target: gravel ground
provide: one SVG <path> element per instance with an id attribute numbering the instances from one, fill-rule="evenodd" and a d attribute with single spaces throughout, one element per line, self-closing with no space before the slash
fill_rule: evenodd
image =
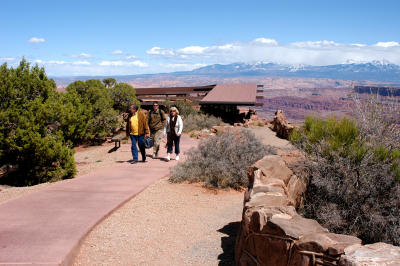
<path id="1" fill-rule="evenodd" d="M 275 148 L 285 152 L 286 151 L 292 151 L 296 149 L 288 140 L 279 138 L 275 135 L 277 134 L 267 127 L 255 127 L 257 128 L 252 128 L 252 131 L 255 133 L 256 137 L 260 138 L 264 144 L 273 146 Z"/>
<path id="2" fill-rule="evenodd" d="M 233 265 L 233 252 L 236 233 L 241 219 L 243 196 L 243 192 L 233 191 L 215 191 L 207 189 L 195 184 L 170 184 L 165 178 L 150 186 L 111 215 L 91 231 L 83 243 L 74 265 L 213 265 Z"/>
<path id="3" fill-rule="evenodd" d="M 120 208 L 92 230 L 84 241 L 74 265 L 215 265 L 234 265 L 234 248 L 236 233 L 240 225 L 243 203 L 243 192 L 233 191 L 215 191 L 204 188 L 197 184 L 171 184 L 164 179 L 155 183 Z M 293 148 L 287 140 L 280 139 L 267 127 L 253 129 L 254 133 L 266 144 L 273 146 L 280 150 L 292 150 Z"/>
<path id="4" fill-rule="evenodd" d="M 114 151 L 114 143 L 105 143 L 100 146 L 78 147 L 75 152 L 75 160 L 78 172 L 77 176 L 83 175 L 98 169 L 111 166 L 117 162 L 126 161 L 132 159 L 130 148 L 130 144 L 121 144 L 121 147 L 116 151 Z"/>
<path id="5" fill-rule="evenodd" d="M 52 183 L 45 183 L 34 186 L 26 187 L 13 187 L 4 185 L 0 185 L 0 204 L 11 199 L 16 198 L 29 193 L 34 192 L 50 185 Z"/>

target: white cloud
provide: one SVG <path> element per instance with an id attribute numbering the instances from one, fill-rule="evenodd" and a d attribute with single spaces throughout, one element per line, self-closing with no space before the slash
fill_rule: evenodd
<path id="1" fill-rule="evenodd" d="M 0 61 L 13 61 L 17 58 L 8 57 L 0 57 Z"/>
<path id="2" fill-rule="evenodd" d="M 189 46 L 174 50 L 175 49 L 169 49 L 158 47 L 154 47 L 146 51 L 147 54 L 160 56 L 171 57 L 176 57 L 183 60 L 189 60 L 194 58 L 203 57 L 209 57 L 223 53 L 229 53 L 234 51 L 241 48 L 240 47 L 231 43 L 222 45 L 206 46 Z"/>
<path id="3" fill-rule="evenodd" d="M 43 38 L 33 37 L 29 39 L 28 42 L 33 43 L 44 43 L 46 40 Z"/>
<path id="4" fill-rule="evenodd" d="M 279 44 L 276 40 L 267 38 L 255 38 L 257 39 L 253 40 L 253 43 L 267 45 L 277 45 Z"/>
<path id="5" fill-rule="evenodd" d="M 115 50 L 111 53 L 114 55 L 119 55 L 123 54 L 123 51 L 121 50 Z"/>
<path id="6" fill-rule="evenodd" d="M 90 62 L 86 61 L 80 61 L 68 62 L 61 60 L 49 60 L 47 61 L 39 59 L 37 59 L 33 61 L 35 62 L 33 63 L 44 65 L 90 65 Z"/>
<path id="7" fill-rule="evenodd" d="M 91 58 L 91 55 L 87 53 L 82 53 L 77 56 L 80 58 Z"/>
<path id="8" fill-rule="evenodd" d="M 74 58 L 76 58 L 87 59 L 92 57 L 92 55 L 88 53 L 82 53 L 78 54 L 74 54 L 69 56 L 69 57 Z"/>
<path id="9" fill-rule="evenodd" d="M 169 69 L 173 71 L 179 71 L 194 70 L 192 69 L 203 67 L 207 65 L 208 64 L 202 64 L 198 63 L 196 64 L 178 63 L 171 63 L 169 64 L 161 64 L 161 67 Z"/>
<path id="10" fill-rule="evenodd" d="M 66 64 L 66 62 L 65 61 L 57 60 L 50 60 L 45 63 L 51 64 L 55 64 L 59 65 Z"/>
<path id="11" fill-rule="evenodd" d="M 181 49 L 178 49 L 177 52 L 183 54 L 201 54 L 205 52 L 208 48 L 209 47 L 193 46 L 189 46 Z"/>
<path id="12" fill-rule="evenodd" d="M 155 46 L 150 49 L 146 51 L 146 53 L 152 55 L 156 55 L 171 56 L 175 54 L 171 49 L 166 49 Z"/>
<path id="13" fill-rule="evenodd" d="M 139 60 L 131 61 L 126 61 L 117 60 L 113 61 L 103 61 L 98 64 L 101 66 L 132 66 L 143 67 L 147 67 L 148 65 L 148 64 Z"/>
<path id="14" fill-rule="evenodd" d="M 227 50 L 231 50 L 237 48 L 238 48 L 238 47 L 232 44 L 227 44 L 223 45 L 217 46 L 212 47 L 217 50 L 223 50 L 221 51 Z"/>
<path id="15" fill-rule="evenodd" d="M 87 59 L 92 57 L 91 54 L 87 53 L 81 53 L 76 55 L 72 55 L 69 57 L 73 58 L 76 58 Z"/>
<path id="16" fill-rule="evenodd" d="M 364 44 L 358 43 L 354 43 L 350 45 L 352 46 L 359 47 L 364 47 L 368 45 Z"/>
<path id="17" fill-rule="evenodd" d="M 204 64 L 227 64 L 235 62 L 251 62 L 264 61 L 285 64 L 325 65 L 340 64 L 344 62 L 370 62 L 376 60 L 380 61 L 384 59 L 395 64 L 400 64 L 400 44 L 397 42 L 379 42 L 375 44 L 349 43 L 340 43 L 330 40 L 305 41 L 289 43 L 280 43 L 276 40 L 265 38 L 259 38 L 246 42 L 233 42 L 219 45 L 203 46 L 198 46 L 194 45 L 185 47 L 171 48 L 154 47 L 147 51 L 148 54 L 155 55 L 165 61 L 163 67 L 171 67 L 166 63 L 193 65 L 200 62 Z"/>
<path id="18" fill-rule="evenodd" d="M 324 40 L 322 41 L 314 41 L 296 42 L 292 43 L 291 45 L 298 47 L 307 48 L 323 48 L 337 46 L 341 45 L 333 41 Z"/>
<path id="19" fill-rule="evenodd" d="M 400 45 L 398 42 L 392 41 L 388 41 L 390 42 L 377 42 L 375 45 L 379 47 L 385 47 L 383 48 L 394 47 L 399 47 Z"/>
<path id="20" fill-rule="evenodd" d="M 283 43 L 273 39 L 265 38 L 259 38 L 248 41 L 236 41 L 215 45 L 211 44 L 201 46 L 196 44 L 180 47 L 170 47 L 166 48 L 155 46 L 145 51 L 153 64 L 143 61 L 132 55 L 123 53 L 118 60 L 110 60 L 105 57 L 101 59 L 85 60 L 92 57 L 87 53 L 82 53 L 74 57 L 76 61 L 64 61 L 56 59 L 47 61 L 39 59 L 33 62 L 46 66 L 46 71 L 52 75 L 120 75 L 154 73 L 190 70 L 212 64 L 227 64 L 237 62 L 251 63 L 258 62 L 269 62 L 296 65 L 328 65 L 346 63 L 357 63 L 377 61 L 384 62 L 389 62 L 400 65 L 400 43 L 395 41 L 385 42 L 377 41 L 371 44 L 357 43 L 341 43 L 330 40 L 319 40 L 301 41 L 289 43 Z M 6 59 L 13 59 L 10 57 L 2 57 L 0 61 Z"/>
<path id="21" fill-rule="evenodd" d="M 90 65 L 90 62 L 86 61 L 76 61 L 71 63 L 74 65 Z"/>

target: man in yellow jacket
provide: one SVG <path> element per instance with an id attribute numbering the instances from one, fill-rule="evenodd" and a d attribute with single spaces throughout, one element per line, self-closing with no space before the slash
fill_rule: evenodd
<path id="1" fill-rule="evenodd" d="M 141 154 L 143 163 L 146 161 L 146 152 L 144 144 L 144 138 L 149 136 L 149 128 L 147 120 L 145 114 L 141 111 L 139 111 L 137 105 L 131 105 L 129 111 L 129 115 L 126 122 L 127 122 L 126 131 L 127 136 L 130 136 L 131 142 L 131 148 L 133 159 L 132 163 L 138 163 L 138 154 L 137 143 Z"/>

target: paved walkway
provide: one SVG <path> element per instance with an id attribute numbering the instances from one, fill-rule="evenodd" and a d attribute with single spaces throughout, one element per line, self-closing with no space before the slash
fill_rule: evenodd
<path id="1" fill-rule="evenodd" d="M 0 265 L 70 265 L 73 261 L 81 242 L 90 230 L 117 208 L 140 192 L 153 182 L 167 175 L 170 167 L 176 165 L 175 160 L 168 163 L 158 160 L 148 159 L 148 163 L 140 163 L 133 165 L 126 163 L 116 163 L 114 167 L 107 168 L 77 178 L 56 183 L 39 191 L 0 204 Z M 181 150 L 186 150 L 196 145 L 196 141 L 183 136 L 181 142 Z M 121 149 L 130 149 L 126 144 Z"/>

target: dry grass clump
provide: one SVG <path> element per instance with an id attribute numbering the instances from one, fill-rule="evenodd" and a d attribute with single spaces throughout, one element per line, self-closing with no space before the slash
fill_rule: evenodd
<path id="1" fill-rule="evenodd" d="M 248 185 L 247 174 L 247 169 L 254 163 L 262 158 L 266 155 L 274 153 L 272 148 L 264 145 L 255 137 L 254 133 L 247 129 L 243 129 L 235 133 L 225 133 L 217 136 L 213 136 L 202 141 L 197 148 L 192 149 L 187 153 L 188 157 L 186 161 L 177 165 L 171 172 L 171 176 L 169 180 L 172 182 L 203 182 L 205 186 L 217 188 L 229 188 L 240 189 Z"/>

